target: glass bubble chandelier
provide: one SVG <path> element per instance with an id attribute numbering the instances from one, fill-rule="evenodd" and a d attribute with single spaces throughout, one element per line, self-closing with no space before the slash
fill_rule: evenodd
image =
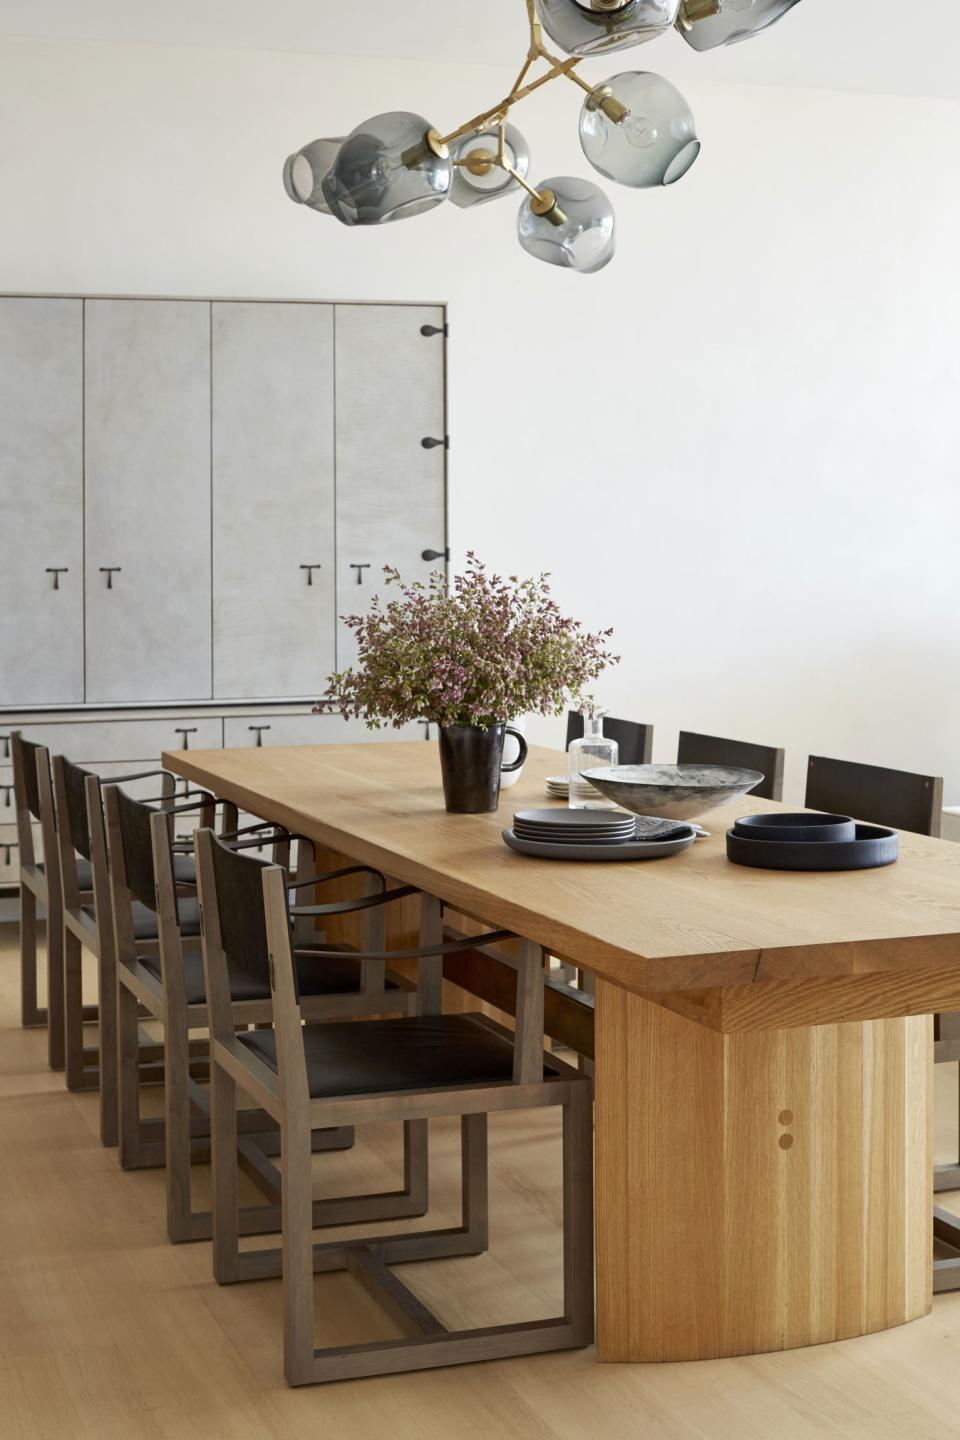
<path id="1" fill-rule="evenodd" d="M 528 179 L 530 155 L 522 133 L 509 121 L 513 107 L 549 82 L 564 78 L 584 91 L 579 124 L 581 147 L 593 167 L 605 178 L 638 189 L 673 184 L 689 171 L 701 146 L 688 102 L 669 81 L 650 72 L 624 71 L 593 85 L 576 71 L 583 59 L 634 47 L 675 28 L 696 52 L 742 41 L 774 24 L 800 0 L 526 0 L 530 47 L 510 94 L 445 136 L 420 115 L 407 112 L 382 113 L 363 122 L 348 135 L 314 140 L 286 159 L 282 178 L 290 199 L 351 226 L 381 224 L 418 215 L 451 198 L 462 209 L 524 191 L 517 224 L 518 241 L 527 253 L 548 263 L 585 274 L 601 270 L 615 255 L 615 218 L 610 200 L 597 184 L 573 177 L 555 176 L 534 185 Z M 565 55 L 558 56 L 544 44 L 544 33 Z"/>

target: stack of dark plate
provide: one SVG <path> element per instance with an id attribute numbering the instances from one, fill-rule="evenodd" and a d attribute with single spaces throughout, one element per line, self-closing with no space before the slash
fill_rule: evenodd
<path id="1" fill-rule="evenodd" d="M 623 811 L 545 809 L 519 811 L 514 817 L 513 828 L 503 831 L 503 839 L 510 848 L 520 853 L 551 859 L 602 860 L 649 859 L 676 853 L 693 843 L 696 834 L 689 825 L 654 821 L 654 828 L 646 830 L 642 839 L 639 835 L 637 817 Z"/>
<path id="2" fill-rule="evenodd" d="M 739 818 L 727 833 L 727 856 L 735 865 L 782 870 L 832 871 L 874 868 L 893 863 L 898 857 L 898 833 L 892 829 L 859 823 L 848 817 L 814 812 L 790 814 L 776 812 Z"/>

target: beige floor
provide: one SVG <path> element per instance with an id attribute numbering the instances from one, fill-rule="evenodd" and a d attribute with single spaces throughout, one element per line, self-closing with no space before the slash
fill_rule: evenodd
<path id="1" fill-rule="evenodd" d="M 45 1066 L 43 1036 L 17 1028 L 15 930 L 5 926 L 0 937 L 0 1440 L 282 1440 L 327 1434 L 341 1440 L 513 1440 L 701 1440 L 822 1440 L 955 1440 L 960 1431 L 960 1295 L 939 1298 L 929 1319 L 878 1336 L 782 1355 L 692 1365 L 615 1367 L 598 1365 L 592 1352 L 542 1357 L 294 1392 L 285 1388 L 280 1369 L 279 1281 L 220 1289 L 211 1281 L 208 1245 L 171 1248 L 164 1239 L 162 1173 L 123 1174 L 97 1141 L 95 1097 L 69 1095 Z M 554 1312 L 557 1302 L 559 1215 L 556 1116 L 500 1118 L 492 1129 L 492 1250 L 486 1257 L 406 1268 L 405 1276 L 448 1323 L 488 1323 Z M 371 1302 L 346 1277 L 328 1276 L 316 1280 L 318 1342 L 344 1343 L 389 1332 Z M 395 1184 L 398 1148 L 390 1132 L 377 1130 L 351 1153 L 328 1157 L 321 1173 L 328 1191 Z M 456 1136 L 450 1124 L 432 1129 L 434 1209 L 429 1224 L 445 1223 L 456 1202 Z M 939 1144 L 947 1148 L 956 1119 L 957 1070 L 944 1066 L 938 1081 Z"/>

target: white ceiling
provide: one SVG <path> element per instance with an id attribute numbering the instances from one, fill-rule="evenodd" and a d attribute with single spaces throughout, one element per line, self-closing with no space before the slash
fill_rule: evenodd
<path id="1" fill-rule="evenodd" d="M 191 46 L 368 55 L 446 61 L 470 59 L 511 71 L 524 42 L 524 0 L 268 0 L 81 0 L 0 0 L 0 34 L 22 34 Z M 953 0 L 806 0 L 777 26 L 751 42 L 698 57 L 674 34 L 659 39 L 654 50 L 627 52 L 626 67 L 650 66 L 679 79 L 695 73 L 703 79 L 960 98 L 960 4 Z"/>

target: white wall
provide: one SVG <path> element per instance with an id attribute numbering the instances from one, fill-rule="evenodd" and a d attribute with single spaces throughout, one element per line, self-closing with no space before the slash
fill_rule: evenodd
<path id="1" fill-rule="evenodd" d="M 513 200 L 465 214 L 451 205 L 415 222 L 355 233 L 289 204 L 279 183 L 283 155 L 315 135 L 337 133 L 380 109 L 412 108 L 448 129 L 507 88 L 514 57 L 500 71 L 295 55 L 0 39 L 0 288 L 8 290 L 447 300 L 451 303 L 452 538 L 456 558 L 472 547 L 502 570 L 553 570 L 558 598 L 591 625 L 615 624 L 623 663 L 601 686 L 611 710 L 657 723 L 657 758 L 671 758 L 679 725 L 787 745 L 789 792 L 799 796 L 809 750 L 947 774 L 949 799 L 960 802 L 960 671 L 957 664 L 960 392 L 960 178 L 960 109 L 950 102 L 686 83 L 705 146 L 700 162 L 680 186 L 650 195 L 613 188 L 620 226 L 618 258 L 600 275 L 584 279 L 536 264 L 515 244 Z M 534 148 L 536 176 L 590 172 L 576 142 L 577 93 L 559 82 L 516 112 Z M 558 738 L 556 721 L 531 727 L 536 738 Z M 669 73 L 669 48 L 643 58 Z"/>

